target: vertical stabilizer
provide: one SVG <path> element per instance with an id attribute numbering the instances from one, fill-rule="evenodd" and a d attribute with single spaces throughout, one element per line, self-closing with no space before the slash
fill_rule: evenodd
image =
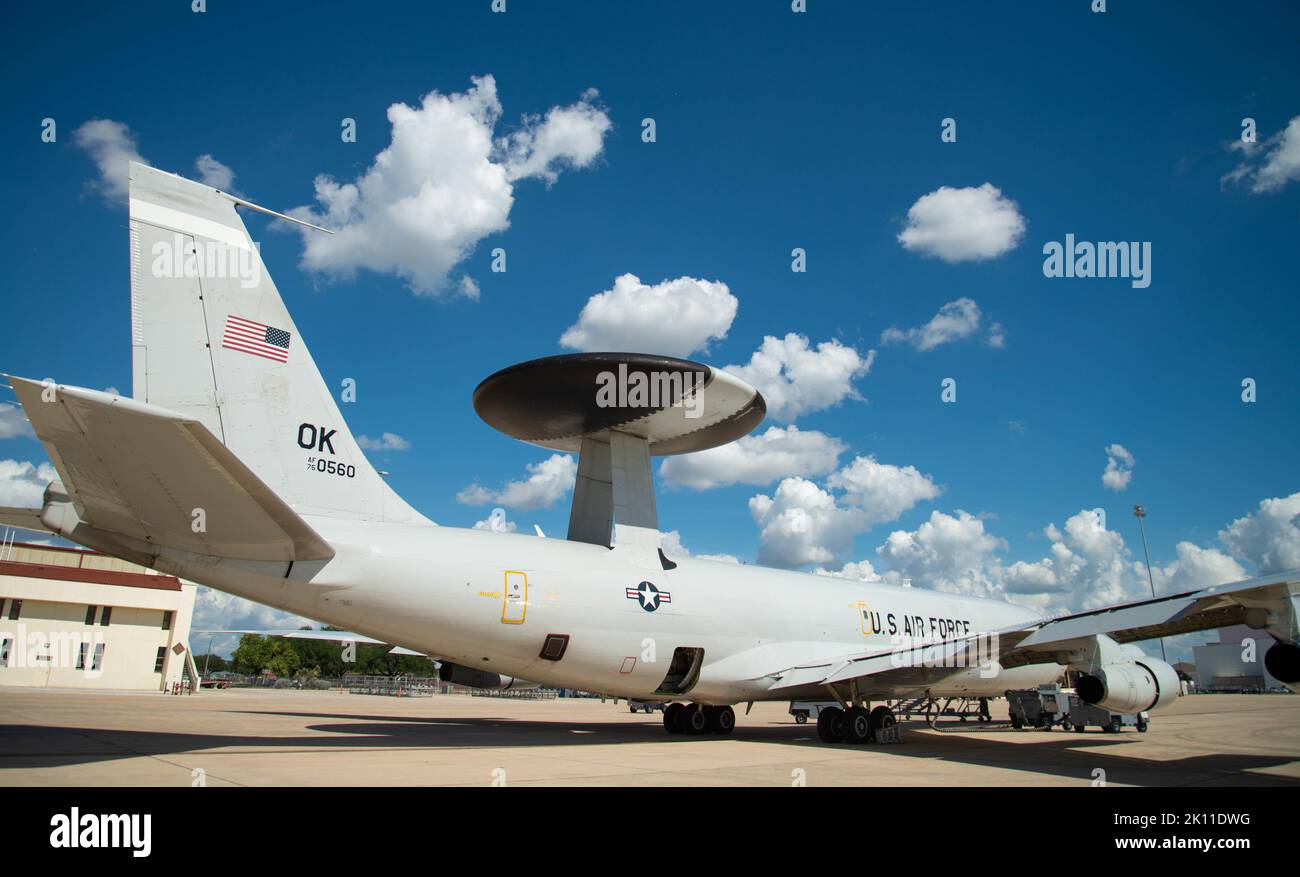
<path id="1" fill-rule="evenodd" d="M 130 223 L 133 383 L 134 398 L 198 419 L 275 493 L 301 513 L 401 522 L 425 521 L 390 489 L 357 445 L 265 267 L 231 197 L 211 187 L 133 162 L 130 167 Z"/>

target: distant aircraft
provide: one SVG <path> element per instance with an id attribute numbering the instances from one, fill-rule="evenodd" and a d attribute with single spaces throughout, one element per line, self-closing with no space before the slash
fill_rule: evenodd
<path id="1" fill-rule="evenodd" d="M 736 720 L 732 705 L 757 700 L 833 700 L 841 706 L 820 711 L 818 731 L 825 741 L 864 742 L 896 719 L 883 701 L 902 697 L 993 696 L 1057 679 L 1066 666 L 1082 673 L 1076 690 L 1084 700 L 1121 712 L 1157 709 L 1179 696 L 1176 671 L 1131 642 L 1242 623 L 1273 635 L 1265 667 L 1295 692 L 1300 681 L 1300 573 L 1289 573 L 1048 619 L 1006 602 L 691 558 L 668 559 L 661 550 L 650 458 L 714 447 L 750 432 L 766 414 L 762 396 L 742 380 L 706 365 L 662 356 L 612 353 L 552 357 L 510 366 L 480 383 L 473 404 L 489 425 L 541 447 L 580 454 L 567 540 L 436 526 L 403 501 L 365 460 L 236 211 L 257 205 L 134 162 L 129 169 L 133 398 L 14 377 L 9 379 L 58 474 L 39 509 L 0 509 L 0 523 L 54 533 L 96 550 L 438 658 L 451 681 L 493 688 L 515 678 L 669 705 L 663 716 L 669 733 L 730 733 Z M 353 327 L 358 356 L 383 357 L 384 327 L 366 314 L 336 306 L 333 317 Z M 413 379 L 407 397 L 419 405 L 418 382 Z"/>

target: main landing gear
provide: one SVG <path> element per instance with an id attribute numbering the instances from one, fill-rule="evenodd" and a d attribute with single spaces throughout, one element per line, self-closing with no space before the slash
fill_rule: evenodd
<path id="1" fill-rule="evenodd" d="M 887 707 L 882 705 L 869 710 L 862 706 L 853 706 L 846 710 L 839 707 L 825 707 L 820 710 L 817 726 L 819 739 L 827 743 L 841 743 L 860 744 L 874 741 L 878 730 L 892 727 L 897 724 L 895 714 Z"/>
<path id="2" fill-rule="evenodd" d="M 706 706 L 698 704 L 671 703 L 664 709 L 663 720 L 665 730 L 670 734 L 705 735 L 729 735 L 735 727 L 735 713 L 731 706 Z"/>

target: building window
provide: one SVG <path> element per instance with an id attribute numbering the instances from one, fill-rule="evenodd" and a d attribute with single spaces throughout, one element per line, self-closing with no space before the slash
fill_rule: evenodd
<path id="1" fill-rule="evenodd" d="M 13 639 L 7 637 L 0 640 L 0 667 L 9 667 L 9 660 Z"/>
<path id="2" fill-rule="evenodd" d="M 92 605 L 87 607 L 87 610 L 85 618 L 85 625 L 93 625 L 95 621 L 95 618 L 97 607 Z"/>
<path id="3" fill-rule="evenodd" d="M 13 599 L 10 604 L 9 616 L 9 620 L 19 620 L 22 604 L 22 600 L 18 599 Z"/>
<path id="4" fill-rule="evenodd" d="M 164 646 L 160 646 L 157 650 L 155 665 L 153 672 L 158 673 L 162 672 L 165 659 L 165 652 L 166 650 Z"/>
<path id="5" fill-rule="evenodd" d="M 91 670 L 98 671 L 102 668 L 105 645 L 104 643 L 100 643 L 95 646 L 94 656 Z"/>
<path id="6" fill-rule="evenodd" d="M 105 606 L 102 611 L 100 623 L 101 626 L 109 626 L 111 617 L 112 607 L 110 606 Z"/>
<path id="7" fill-rule="evenodd" d="M 173 620 L 173 611 L 163 611 L 162 630 L 169 631 L 171 628 Z"/>
<path id="8" fill-rule="evenodd" d="M 86 666 L 86 660 L 88 653 L 89 643 L 83 641 L 80 645 L 76 668 L 78 670 L 84 670 Z"/>

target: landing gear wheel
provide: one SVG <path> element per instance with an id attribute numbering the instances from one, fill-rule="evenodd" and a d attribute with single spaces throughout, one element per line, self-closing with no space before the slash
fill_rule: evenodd
<path id="1" fill-rule="evenodd" d="M 826 743 L 838 743 L 843 742 L 846 722 L 844 711 L 837 707 L 826 707 L 819 711 L 817 724 L 819 738 Z"/>
<path id="2" fill-rule="evenodd" d="M 875 731 L 895 726 L 897 722 L 895 715 L 888 707 L 882 706 L 878 706 L 871 711 L 870 716 L 870 722 L 872 739 L 875 740 Z"/>
<path id="3" fill-rule="evenodd" d="M 671 703 L 663 710 L 663 722 L 665 730 L 670 734 L 678 734 L 682 733 L 678 720 L 679 714 L 683 708 L 682 704 L 678 703 Z"/>
<path id="4" fill-rule="evenodd" d="M 1122 729 L 1122 720 L 1118 717 L 1113 717 L 1107 729 L 1111 733 L 1120 733 Z"/>
<path id="5" fill-rule="evenodd" d="M 735 713 L 731 706 L 717 706 L 708 708 L 706 712 L 707 727 L 709 734 L 728 735 L 733 731 L 735 724 Z"/>
<path id="6" fill-rule="evenodd" d="M 1136 723 L 1136 728 L 1138 732 L 1142 733 L 1146 733 L 1148 729 L 1149 725 L 1148 721 L 1144 719 L 1139 718 Z"/>
<path id="7" fill-rule="evenodd" d="M 1085 730 L 1085 725 L 1074 725 L 1073 728 L 1076 733 L 1083 733 Z"/>
<path id="8" fill-rule="evenodd" d="M 795 714 L 795 722 L 798 724 L 803 724 L 807 723 L 808 719 L 808 714 L 800 712 Z"/>
<path id="9" fill-rule="evenodd" d="M 1023 722 L 1017 715 L 1013 714 L 1010 717 L 1010 721 L 1013 729 L 1020 730 L 1023 726 Z"/>
<path id="10" fill-rule="evenodd" d="M 843 737 L 845 742 L 852 744 L 862 744 L 871 742 L 873 729 L 871 715 L 867 710 L 861 707 L 853 707 L 845 714 L 844 719 Z"/>
<path id="11" fill-rule="evenodd" d="M 708 727 L 706 714 L 703 707 L 694 704 L 683 706 L 682 711 L 679 715 L 679 725 L 685 734 L 696 736 L 706 733 Z"/>

